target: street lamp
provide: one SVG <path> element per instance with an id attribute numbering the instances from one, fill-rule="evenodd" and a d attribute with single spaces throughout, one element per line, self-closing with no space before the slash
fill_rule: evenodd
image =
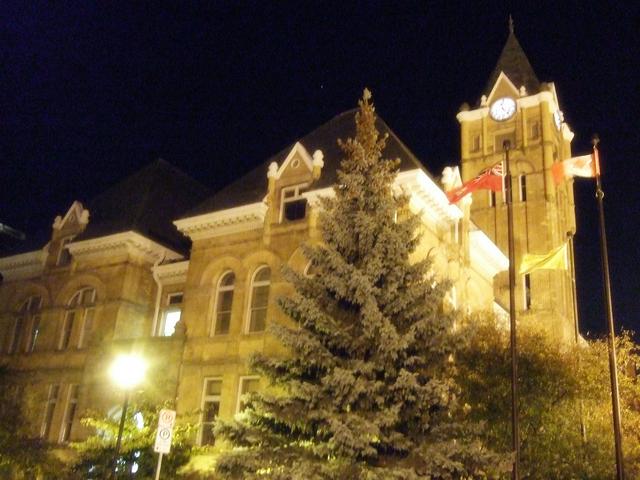
<path id="1" fill-rule="evenodd" d="M 117 356 L 110 368 L 109 373 L 112 381 L 124 391 L 124 399 L 117 438 L 113 463 L 114 465 L 114 477 L 117 467 L 117 462 L 121 445 L 124 426 L 129 400 L 129 394 L 131 390 L 142 382 L 147 369 L 147 365 L 144 359 L 134 354 L 124 354 Z"/>

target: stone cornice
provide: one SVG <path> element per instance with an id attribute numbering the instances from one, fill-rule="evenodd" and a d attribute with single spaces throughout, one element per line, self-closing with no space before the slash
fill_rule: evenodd
<path id="1" fill-rule="evenodd" d="M 0 271 L 5 281 L 32 278 L 40 275 L 43 271 L 48 253 L 47 247 L 40 250 L 28 252 L 3 258 L 0 258 Z"/>
<path id="2" fill-rule="evenodd" d="M 187 273 L 189 266 L 189 260 L 184 260 L 186 261 L 177 262 L 154 266 L 153 270 L 162 285 L 172 285 L 186 282 Z"/>
<path id="3" fill-rule="evenodd" d="M 79 241 L 68 244 L 68 248 L 72 256 L 77 260 L 93 256 L 98 256 L 120 254 L 127 254 L 141 257 L 147 261 L 154 262 L 160 259 L 172 260 L 183 259 L 182 255 L 134 231 L 120 233 L 92 239 Z"/>
<path id="4" fill-rule="evenodd" d="M 267 210 L 267 205 L 263 202 L 249 204 L 174 221 L 178 230 L 193 240 L 198 240 L 262 228 Z"/>

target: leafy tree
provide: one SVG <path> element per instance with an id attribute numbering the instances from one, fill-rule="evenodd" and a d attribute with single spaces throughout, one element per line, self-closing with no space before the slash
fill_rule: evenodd
<path id="1" fill-rule="evenodd" d="M 153 479 L 159 455 L 153 451 L 158 421 L 158 415 L 161 408 L 147 403 L 131 405 L 126 415 L 116 477 L 111 476 L 113 471 L 115 447 L 120 419 L 91 413 L 82 418 L 81 423 L 96 432 L 83 441 L 71 444 L 79 456 L 72 468 L 73 473 L 69 478 L 96 479 L 112 478 L 117 479 Z M 171 452 L 163 457 L 162 478 L 175 478 L 180 467 L 188 462 L 193 448 L 191 442 L 194 427 L 188 423 L 177 421 L 173 433 Z"/>
<path id="2" fill-rule="evenodd" d="M 227 478 L 318 479 L 449 479 L 484 478 L 489 475 L 489 465 L 501 465 L 500 459 L 486 450 L 463 419 L 456 400 L 458 390 L 452 377 L 454 368 L 450 357 L 456 346 L 452 331 L 452 316 L 443 311 L 443 298 L 450 285 L 434 281 L 429 261 L 409 262 L 419 242 L 417 217 L 409 213 L 406 197 L 394 195 L 393 183 L 400 162 L 381 159 L 387 137 L 379 135 L 369 93 L 366 89 L 356 117 L 356 137 L 339 143 L 344 154 L 333 199 L 324 199 L 320 220 L 323 243 L 304 249 L 317 274 L 309 278 L 287 270 L 286 274 L 296 291 L 292 297 L 278 300 L 282 309 L 293 322 L 272 326 L 271 331 L 287 348 L 290 355 L 280 358 L 254 356 L 251 367 L 270 381 L 271 389 L 251 397 L 242 416 L 217 428 L 219 433 L 236 447 L 219 458 L 217 472 Z"/>
<path id="3" fill-rule="evenodd" d="M 22 390 L 10 370 L 5 366 L 0 366 L 0 429 L 0 478 L 37 478 L 42 475 L 46 477 L 63 470 L 63 464 L 52 452 L 51 446 L 44 440 L 34 435 L 29 429 L 28 415 L 24 408 L 25 402 L 21 401 Z"/>
<path id="4" fill-rule="evenodd" d="M 598 479 L 613 478 L 615 471 L 607 345 L 606 341 L 590 340 L 579 347 L 563 345 L 553 340 L 543 333 L 522 329 L 518 332 L 519 352 L 519 399 L 521 450 L 521 479 Z M 510 353 L 508 332 L 491 319 L 476 317 L 467 322 L 458 332 L 465 345 L 456 355 L 457 377 L 463 391 L 463 401 L 469 405 L 471 418 L 487 423 L 485 442 L 501 451 L 509 451 L 511 447 Z M 628 478 L 640 478 L 640 385 L 634 371 L 640 364 L 638 348 L 632 341 L 630 335 L 624 334 L 617 339 L 624 434 L 625 465 Z M 581 422 L 586 428 L 586 443 L 581 432 Z"/>

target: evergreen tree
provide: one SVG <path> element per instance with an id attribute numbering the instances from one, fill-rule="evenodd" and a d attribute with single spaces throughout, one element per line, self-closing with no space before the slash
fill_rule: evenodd
<path id="1" fill-rule="evenodd" d="M 409 262 L 418 244 L 418 218 L 409 212 L 407 198 L 394 191 L 393 184 L 400 161 L 382 159 L 386 137 L 379 134 L 369 92 L 365 90 L 356 119 L 356 137 L 339 143 L 344 154 L 333 199 L 323 199 L 320 220 L 323 244 L 304 248 L 313 266 L 313 277 L 286 272 L 296 294 L 278 301 L 293 325 L 274 325 L 270 330 L 288 349 L 291 355 L 281 359 L 256 355 L 251 367 L 269 380 L 272 386 L 267 392 L 252 395 L 242 415 L 218 427 L 217 432 L 236 447 L 219 458 L 216 471 L 226 478 L 321 479 L 447 479 L 486 478 L 488 464 L 499 464 L 498 458 L 483 448 L 459 417 L 451 357 L 455 347 L 452 332 L 452 316 L 443 311 L 443 299 L 449 284 L 436 282 L 427 261 Z"/>

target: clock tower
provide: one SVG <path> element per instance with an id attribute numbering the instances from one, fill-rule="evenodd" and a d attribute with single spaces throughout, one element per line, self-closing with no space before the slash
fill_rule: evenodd
<path id="1" fill-rule="evenodd" d="M 508 140 L 510 144 L 510 163 L 512 176 L 516 273 L 516 299 L 518 324 L 541 328 L 566 341 L 574 340 L 574 327 L 577 317 L 576 313 L 572 238 L 576 228 L 572 180 L 556 186 L 551 173 L 552 164 L 571 157 L 571 141 L 574 134 L 564 121 L 554 83 L 540 82 L 515 35 L 512 22 L 507 41 L 478 103 L 472 108 L 465 104 L 456 116 L 460 124 L 461 154 L 461 173 L 463 182 L 473 178 L 480 172 L 505 158 L 503 143 Z M 507 254 L 508 250 L 507 207 L 502 193 L 480 190 L 473 193 L 470 218 Z M 517 269 L 525 253 L 544 254 L 559 246 L 568 241 L 569 270 L 538 270 L 526 275 L 519 275 Z M 509 295 L 508 273 L 504 272 L 496 277 L 496 298 L 506 309 Z"/>

